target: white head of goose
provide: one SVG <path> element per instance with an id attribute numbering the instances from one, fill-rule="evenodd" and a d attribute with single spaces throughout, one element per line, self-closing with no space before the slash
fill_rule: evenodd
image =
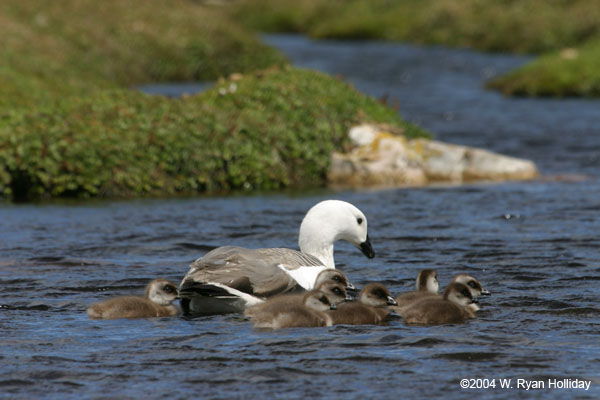
<path id="1" fill-rule="evenodd" d="M 266 298 L 300 289 L 309 290 L 314 288 L 317 277 L 322 271 L 335 268 L 333 254 L 334 242 L 338 240 L 346 240 L 358 247 L 370 259 L 375 255 L 367 233 L 367 219 L 359 209 L 347 202 L 335 200 L 328 200 L 319 203 L 309 210 L 301 224 L 299 234 L 300 251 L 286 248 L 273 248 L 251 249 L 229 246 L 216 248 L 191 264 L 190 269 L 181 282 L 180 293 L 184 312 L 190 314 L 218 314 L 243 311 L 247 307 L 261 302 Z"/>
<path id="2" fill-rule="evenodd" d="M 476 317 L 474 313 L 471 309 L 470 305 L 477 302 L 473 297 L 469 289 L 466 285 L 455 282 L 448 285 L 445 291 L 443 298 L 435 297 L 429 297 L 413 303 L 401 309 L 400 313 L 403 319 L 406 324 L 429 325 L 435 325 L 453 323 L 460 323 L 467 319 Z"/>
<path id="3" fill-rule="evenodd" d="M 171 316 L 179 313 L 178 308 L 171 303 L 178 297 L 178 291 L 176 285 L 165 279 L 156 279 L 147 284 L 145 297 L 126 296 L 118 297 L 101 302 L 92 304 L 87 310 L 88 316 L 93 319 L 145 318 Z"/>

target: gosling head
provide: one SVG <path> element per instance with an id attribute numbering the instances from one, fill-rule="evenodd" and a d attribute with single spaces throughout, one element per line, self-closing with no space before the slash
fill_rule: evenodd
<path id="1" fill-rule="evenodd" d="M 466 274 L 458 274 L 453 278 L 452 282 L 456 282 L 461 283 L 469 287 L 470 292 L 475 298 L 482 295 L 492 295 L 488 290 L 484 289 L 480 282 L 474 277 L 470 275 Z"/>
<path id="2" fill-rule="evenodd" d="M 353 300 L 353 297 L 348 294 L 345 288 L 342 284 L 331 282 L 324 282 L 317 287 L 317 289 L 325 294 L 332 303 L 339 304 L 343 302 Z"/>
<path id="3" fill-rule="evenodd" d="M 473 297 L 470 290 L 468 286 L 457 282 L 452 282 L 446 289 L 444 293 L 444 299 L 452 302 L 458 305 L 466 307 L 471 307 L 475 303 L 477 303 L 477 299 Z"/>
<path id="4" fill-rule="evenodd" d="M 416 284 L 417 291 L 424 291 L 437 294 L 439 289 L 439 283 L 437 278 L 437 274 L 436 270 L 432 269 L 422 269 L 418 274 Z"/>
<path id="5" fill-rule="evenodd" d="M 313 310 L 323 312 L 323 311 L 334 310 L 337 308 L 335 304 L 329 300 L 329 299 L 324 292 L 316 290 L 314 290 L 307 293 L 303 298 L 303 305 Z"/>
<path id="6" fill-rule="evenodd" d="M 341 284 L 348 290 L 356 290 L 356 287 L 352 283 L 348 281 L 345 275 L 340 271 L 336 269 L 325 269 L 319 273 L 315 282 L 315 287 L 318 288 L 322 284 L 327 282 L 331 282 Z"/>
<path id="7" fill-rule="evenodd" d="M 152 281 L 147 285 L 146 290 L 146 297 L 151 301 L 157 304 L 165 306 L 170 305 L 174 300 L 178 298 L 178 290 L 176 286 L 171 282 L 165 279 L 160 278 Z"/>
<path id="8" fill-rule="evenodd" d="M 383 307 L 389 305 L 397 305 L 397 303 L 390 293 L 388 289 L 383 285 L 379 283 L 370 283 L 365 286 L 361 291 L 359 297 L 359 301 L 364 304 L 374 307 Z"/>

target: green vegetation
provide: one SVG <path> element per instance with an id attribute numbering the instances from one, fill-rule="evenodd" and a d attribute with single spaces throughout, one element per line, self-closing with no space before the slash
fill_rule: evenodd
<path id="1" fill-rule="evenodd" d="M 518 69 L 504 76 L 495 79 L 488 83 L 488 87 L 500 90 L 507 94 L 530 96 L 579 96 L 596 97 L 600 96 L 600 38 L 587 42 L 582 48 L 566 48 L 559 51 L 549 53 Z"/>
<path id="2" fill-rule="evenodd" d="M 351 124 L 366 121 L 391 123 L 404 127 L 408 135 L 426 135 L 418 128 L 403 122 L 394 110 L 358 92 L 344 82 L 322 74 L 288 67 L 280 53 L 261 44 L 253 34 L 235 23 L 219 9 L 208 8 L 190 0 L 146 0 L 139 2 L 120 0 L 65 0 L 58 2 L 38 0 L 6 0 L 0 3 L 0 35 L 4 39 L 0 48 L 0 197 L 20 199 L 63 197 L 115 197 L 278 189 L 286 187 L 323 186 L 331 152 L 347 145 L 346 133 Z M 135 84 L 161 81 L 214 80 L 218 80 L 216 87 L 200 95 L 173 100 L 129 90 Z"/>
<path id="3" fill-rule="evenodd" d="M 143 1 L 117 0 L 65 0 L 57 1 L 35 0 L 3 0 L 0 4 L 0 35 L 2 39 L 0 50 L 0 109 L 20 107 L 38 107 L 57 98 L 74 94 L 87 94 L 97 89 L 127 87 L 141 83 L 171 80 L 211 80 L 234 73 L 263 68 L 284 61 L 281 55 L 259 42 L 255 36 L 214 10 L 196 5 L 188 0 L 147 0 Z"/>
<path id="4" fill-rule="evenodd" d="M 62 196 L 130 196 L 239 190 L 268 190 L 289 187 L 320 186 L 324 184 L 331 151 L 342 148 L 346 142 L 346 133 L 351 124 L 363 121 L 385 122 L 399 125 L 403 124 L 395 111 L 356 91 L 343 82 L 316 72 L 287 67 L 247 75 L 237 81 L 222 80 L 216 87 L 201 95 L 174 100 L 122 90 L 101 90 L 90 96 L 67 98 L 50 112 L 36 111 L 15 114 L 0 120 L 0 192 L 19 198 Z M 406 124 L 407 135 L 425 135 L 421 130 Z"/>
<path id="5" fill-rule="evenodd" d="M 599 96 L 600 72 L 597 61 L 600 57 L 600 2 L 596 0 L 344 0 L 303 0 L 289 1 L 267 0 L 237 0 L 229 12 L 253 29 L 271 32 L 303 32 L 315 38 L 367 39 L 400 40 L 426 44 L 437 44 L 473 48 L 486 51 L 500 51 L 520 53 L 544 53 L 544 56 L 516 72 L 496 80 L 489 85 L 508 94 L 561 96 L 566 95 Z M 577 57 L 564 57 L 563 49 L 577 47 Z"/>

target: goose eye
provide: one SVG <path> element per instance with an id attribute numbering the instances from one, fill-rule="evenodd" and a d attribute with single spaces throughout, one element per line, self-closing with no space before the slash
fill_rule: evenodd
<path id="1" fill-rule="evenodd" d="M 359 225 L 362 224 L 363 220 L 360 216 L 358 219 L 357 217 L 357 222 Z"/>
<path id="2" fill-rule="evenodd" d="M 337 276 L 337 275 L 332 278 L 332 279 L 337 282 L 341 282 L 341 280 L 340 276 Z"/>
<path id="3" fill-rule="evenodd" d="M 470 287 L 475 288 L 476 288 L 476 283 L 473 281 L 469 281 L 468 284 Z"/>
<path id="4" fill-rule="evenodd" d="M 338 295 L 341 295 L 341 290 L 338 288 L 334 288 L 333 292 Z"/>

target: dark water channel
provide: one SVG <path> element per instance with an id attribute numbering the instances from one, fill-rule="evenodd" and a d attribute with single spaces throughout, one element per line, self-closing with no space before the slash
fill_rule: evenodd
<path id="1" fill-rule="evenodd" d="M 577 179 L 542 179 L 536 182 L 314 194 L 299 196 L 286 195 L 33 205 L 0 204 L 0 399 L 126 398 L 215 399 L 248 398 L 442 398 L 600 398 L 600 101 L 511 99 L 480 89 L 484 79 L 521 63 L 524 58 L 373 42 L 313 42 L 294 36 L 270 36 L 265 39 L 284 50 L 296 64 L 338 74 L 369 94 L 398 98 L 402 115 L 434 131 L 439 139 L 533 159 L 545 175 L 577 175 Z M 187 319 L 182 317 L 145 320 L 90 321 L 84 313 L 88 304 L 117 295 L 142 293 L 146 283 L 157 276 L 179 281 L 192 260 L 218 245 L 231 244 L 252 247 L 296 247 L 297 231 L 303 215 L 315 202 L 333 197 L 351 201 L 365 212 L 377 257 L 369 261 L 348 244 L 336 245 L 336 264 L 357 284 L 381 280 L 395 293 L 412 289 L 419 268 L 437 268 L 442 286 L 457 272 L 468 272 L 479 278 L 493 296 L 483 299 L 477 319 L 464 324 L 435 327 L 408 327 L 398 317 L 385 326 L 349 326 L 257 332 L 239 315 Z M 549 379 L 591 380 L 590 390 L 549 388 Z M 461 389 L 460 379 L 495 379 L 496 388 Z M 517 379 L 545 383 L 545 389 L 519 389 Z M 501 388 L 500 379 L 511 379 L 512 389 Z"/>

